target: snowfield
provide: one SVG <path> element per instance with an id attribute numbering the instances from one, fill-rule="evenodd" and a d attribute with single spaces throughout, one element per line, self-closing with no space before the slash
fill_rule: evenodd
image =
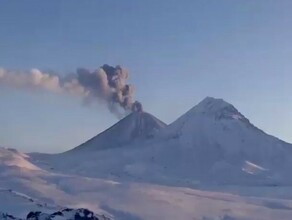
<path id="1" fill-rule="evenodd" d="M 0 213 L 7 213 L 24 220 L 29 212 L 34 211 L 48 214 L 69 208 L 76 209 L 85 208 L 95 212 L 97 217 L 121 220 L 161 220 L 165 219 L 206 220 L 292 220 L 292 179 L 290 172 L 292 165 L 292 149 L 291 145 L 265 133 L 250 123 L 236 108 L 221 99 L 207 98 L 177 120 L 168 126 L 148 113 L 136 112 L 128 116 L 104 132 L 70 151 L 54 155 L 37 153 L 25 154 L 12 149 L 0 148 Z"/>

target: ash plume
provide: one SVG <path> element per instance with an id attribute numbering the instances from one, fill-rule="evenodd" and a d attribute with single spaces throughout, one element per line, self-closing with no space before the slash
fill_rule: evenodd
<path id="1" fill-rule="evenodd" d="M 77 69 L 76 73 L 70 74 L 64 77 L 60 77 L 59 75 L 50 73 L 43 72 L 37 69 L 33 69 L 27 72 L 19 71 L 12 71 L 0 68 L 0 86 L 4 86 L 21 90 L 40 90 L 52 92 L 58 94 L 69 94 L 76 97 L 81 97 L 84 101 L 84 103 L 89 103 L 98 102 L 105 103 L 111 112 L 120 117 L 130 112 L 143 110 L 142 105 L 140 102 L 134 100 L 135 88 L 131 85 L 127 83 L 129 76 L 129 72 L 121 66 L 117 66 L 115 67 L 105 64 L 98 69 L 93 71 L 83 68 Z"/>

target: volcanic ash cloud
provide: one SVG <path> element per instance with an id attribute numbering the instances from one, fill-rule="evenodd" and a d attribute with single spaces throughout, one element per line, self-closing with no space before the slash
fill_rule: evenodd
<path id="1" fill-rule="evenodd" d="M 43 72 L 37 69 L 32 69 L 29 71 L 12 71 L 0 68 L 0 86 L 3 86 L 25 91 L 26 90 L 40 90 L 52 92 L 58 94 L 69 94 L 75 97 L 82 97 L 85 103 L 100 102 L 105 103 L 111 112 L 120 117 L 125 114 L 134 111 L 142 111 L 142 104 L 134 99 L 135 89 L 133 86 L 127 83 L 129 76 L 129 72 L 121 66 L 117 66 L 115 67 L 105 64 L 98 69 L 93 71 L 83 68 L 77 69 L 76 73 L 70 74 L 64 77 L 61 77 L 57 74 Z"/>

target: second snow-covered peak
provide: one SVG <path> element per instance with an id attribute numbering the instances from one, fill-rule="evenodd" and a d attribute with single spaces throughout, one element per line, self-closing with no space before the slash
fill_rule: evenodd
<path id="1" fill-rule="evenodd" d="M 207 97 L 194 107 L 184 114 L 179 118 L 162 131 L 163 137 L 166 133 L 168 137 L 170 134 L 176 136 L 182 132 L 182 130 L 187 133 L 200 130 L 206 129 L 205 132 L 209 133 L 214 128 L 215 124 L 221 124 L 225 128 L 230 127 L 231 130 L 238 126 L 244 126 L 250 128 L 255 128 L 249 121 L 249 120 L 242 115 L 235 107 L 222 99 L 218 99 L 210 97 Z"/>
<path id="2" fill-rule="evenodd" d="M 206 97 L 206 98 L 202 100 L 199 104 L 189 111 L 189 114 L 194 114 L 199 113 L 203 115 L 211 116 L 218 120 L 221 119 L 232 119 L 243 120 L 247 120 L 235 107 L 222 99 L 218 99 L 211 97 Z"/>

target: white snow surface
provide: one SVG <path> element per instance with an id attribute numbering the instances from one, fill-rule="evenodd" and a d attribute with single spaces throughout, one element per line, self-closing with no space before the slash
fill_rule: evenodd
<path id="1" fill-rule="evenodd" d="M 31 171 L 35 171 L 40 170 L 39 168 L 31 163 L 26 159 L 30 156 L 28 156 L 14 149 L 8 148 L 0 148 L 0 170 L 5 169 L 3 168 L 9 167 L 12 169 L 19 169 L 23 171 L 24 172 Z"/>
<path id="2" fill-rule="evenodd" d="M 124 125 L 136 125 L 137 121 L 157 121 L 154 117 L 146 113 L 138 116 L 134 114 L 129 116 L 111 128 L 75 149 L 65 153 L 45 158 L 57 170 L 70 170 L 71 173 L 86 176 L 104 178 L 112 178 L 116 180 L 124 179 L 161 184 L 174 185 L 192 186 L 199 182 L 219 184 L 264 185 L 284 185 L 292 183 L 292 179 L 288 172 L 292 169 L 292 145 L 284 142 L 263 132 L 250 123 L 235 107 L 221 99 L 207 98 L 167 127 L 162 125 L 151 138 L 137 140 L 135 134 L 133 137 L 133 127 Z M 261 168 L 261 172 L 249 172 L 247 168 L 247 162 Z M 120 144 L 114 148 L 110 147 L 121 141 L 126 139 L 128 144 Z M 146 136 L 137 125 L 135 129 L 140 130 L 139 136 Z"/>
<path id="3" fill-rule="evenodd" d="M 0 212 L 12 214 L 17 217 L 23 217 L 26 212 L 40 208 L 35 204 L 43 204 L 42 208 L 58 210 L 63 207 L 76 208 L 87 208 L 101 215 L 105 215 L 113 219 L 130 220 L 176 219 L 221 220 L 292 220 L 292 190 L 290 172 L 291 168 L 291 145 L 264 133 L 253 125 L 238 111 L 230 104 L 220 99 L 207 98 L 198 105 L 168 126 L 149 114 L 131 115 L 98 136 L 71 151 L 55 155 L 49 155 L 37 153 L 25 154 L 10 149 L 0 148 Z M 31 203 L 28 198 L 33 198 Z"/>

